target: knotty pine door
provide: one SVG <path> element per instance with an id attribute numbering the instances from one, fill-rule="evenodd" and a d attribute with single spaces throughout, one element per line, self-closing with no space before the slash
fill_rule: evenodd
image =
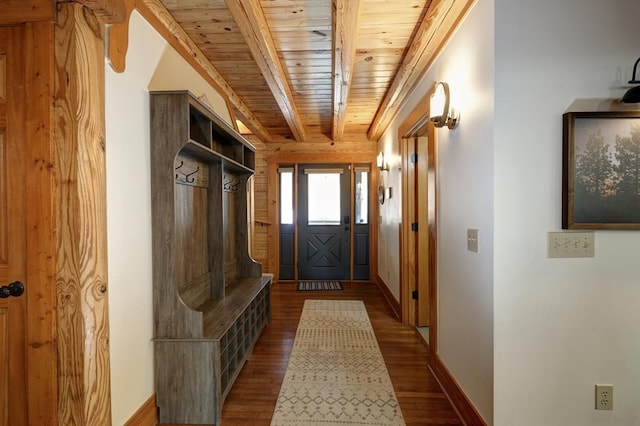
<path id="1" fill-rule="evenodd" d="M 0 202 L 0 286 L 9 287 L 9 283 L 16 281 L 24 282 L 26 278 L 26 228 L 25 213 L 26 209 L 25 194 L 24 116 L 23 109 L 18 106 L 23 104 L 24 89 L 23 78 L 24 73 L 21 46 L 22 31 L 6 27 L 0 27 Z M 0 299 L 0 426 L 28 424 L 26 351 L 27 303 L 25 294 L 18 296 L 14 289 L 13 294 L 5 288 Z"/>

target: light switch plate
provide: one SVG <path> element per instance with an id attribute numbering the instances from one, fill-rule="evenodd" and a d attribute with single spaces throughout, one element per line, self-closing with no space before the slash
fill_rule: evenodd
<path id="1" fill-rule="evenodd" d="M 595 251 L 594 232 L 548 232 L 548 258 L 581 258 L 594 257 Z"/>
<path id="2" fill-rule="evenodd" d="M 468 230 L 467 228 L 467 250 L 469 251 L 476 252 L 477 254 L 479 244 L 478 237 L 478 233 L 479 233 L 478 229 L 473 229 L 469 228 Z"/>

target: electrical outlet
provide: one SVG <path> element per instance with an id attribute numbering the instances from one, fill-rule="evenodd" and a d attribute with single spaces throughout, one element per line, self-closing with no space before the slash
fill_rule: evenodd
<path id="1" fill-rule="evenodd" d="M 595 397 L 595 410 L 613 410 L 613 385 L 607 384 L 596 384 L 595 387 L 596 394 Z"/>
<path id="2" fill-rule="evenodd" d="M 593 232 L 548 232 L 548 258 L 577 258 L 594 257 L 595 245 Z"/>

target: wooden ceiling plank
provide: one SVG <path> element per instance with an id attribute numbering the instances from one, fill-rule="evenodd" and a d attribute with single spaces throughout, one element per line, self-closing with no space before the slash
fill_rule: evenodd
<path id="1" fill-rule="evenodd" d="M 362 0 L 333 0 L 333 35 L 333 50 L 334 54 L 333 73 L 333 112 L 332 135 L 333 140 L 342 140 L 344 133 L 345 114 L 352 77 L 356 51 L 357 31 Z"/>
<path id="2" fill-rule="evenodd" d="M 292 91 L 287 81 L 287 75 L 280 60 L 271 34 L 259 0 L 227 0 L 226 2 L 253 55 L 256 62 L 261 70 L 266 81 L 271 90 L 276 101 L 280 107 L 295 139 L 302 142 L 306 140 L 306 135 L 303 123 L 297 109 Z"/>
<path id="3" fill-rule="evenodd" d="M 265 142 L 271 140 L 272 136 L 265 128 L 234 90 L 228 84 L 207 58 L 175 20 L 160 0 L 137 0 L 136 7 L 143 17 L 166 39 L 169 44 L 215 88 L 225 95 L 234 107 L 238 115 L 246 126 L 258 137 Z"/>
<path id="4" fill-rule="evenodd" d="M 471 8 L 476 0 L 433 0 L 429 7 L 426 16 L 422 22 L 400 67 L 368 131 L 368 137 L 372 140 L 378 140 L 396 115 L 401 105 L 423 75 L 427 72 L 450 37 Z"/>

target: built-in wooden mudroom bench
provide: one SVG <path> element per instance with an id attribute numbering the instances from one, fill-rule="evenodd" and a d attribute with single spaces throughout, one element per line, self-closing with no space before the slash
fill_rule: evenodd
<path id="1" fill-rule="evenodd" d="M 255 155 L 253 146 L 219 117 L 186 91 L 173 92 L 152 92 L 150 96 L 151 118 L 151 171 L 153 254 L 155 375 L 159 420 L 163 423 L 219 424 L 223 402 L 240 369 L 248 358 L 260 333 L 271 320 L 270 295 L 271 275 L 262 273 L 262 267 L 250 257 L 248 250 L 248 181 L 255 169 Z"/>

